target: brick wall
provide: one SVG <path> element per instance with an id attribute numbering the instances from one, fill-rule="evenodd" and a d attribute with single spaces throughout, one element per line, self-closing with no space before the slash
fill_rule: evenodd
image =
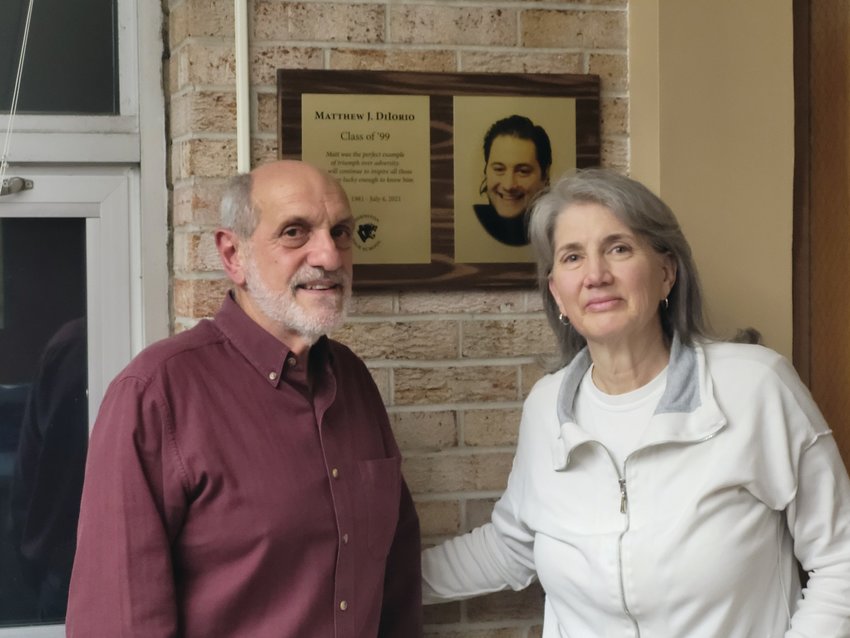
<path id="1" fill-rule="evenodd" d="M 543 371 L 538 358 L 554 348 L 536 290 L 421 292 L 398 291 L 355 295 L 351 321 L 335 335 L 365 358 L 383 395 L 405 458 L 404 472 L 417 503 L 427 544 L 466 531 L 487 520 L 509 472 L 522 400 Z M 602 77 L 602 164 L 628 169 L 627 0 L 585 0 L 581 2 L 519 0 L 306 1 L 252 0 L 250 44 L 253 164 L 276 158 L 276 68 L 501 72 L 595 73 Z M 173 249 L 173 328 L 178 331 L 215 312 L 227 287 L 212 242 L 221 185 L 236 167 L 233 8 L 232 0 L 171 0 L 168 4 L 169 63 L 166 84 L 169 103 Z M 464 602 L 426 608 L 427 635 L 457 638 L 523 638 L 541 635 L 542 593 L 536 585 L 521 593 L 503 593 Z"/>

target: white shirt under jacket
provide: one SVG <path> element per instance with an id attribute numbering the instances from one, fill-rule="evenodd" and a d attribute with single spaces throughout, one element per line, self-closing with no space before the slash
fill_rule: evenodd
<path id="1" fill-rule="evenodd" d="M 425 603 L 459 599 L 510 588 L 522 589 L 538 577 L 546 593 L 543 638 L 830 638 L 850 636 L 850 483 L 827 424 L 791 365 L 777 353 L 760 346 L 720 343 L 684 348 L 676 338 L 672 347 L 666 388 L 638 448 L 626 458 L 622 477 L 607 450 L 575 424 L 572 411 L 575 393 L 591 359 L 585 349 L 565 368 L 538 381 L 525 402 L 515 459 L 505 493 L 495 507 L 491 523 L 428 550 L 422 555 Z M 811 577 L 802 595 L 794 554 Z"/>

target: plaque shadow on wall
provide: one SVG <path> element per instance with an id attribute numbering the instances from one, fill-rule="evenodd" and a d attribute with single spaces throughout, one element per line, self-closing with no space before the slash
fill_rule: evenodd
<path id="1" fill-rule="evenodd" d="M 551 180 L 572 169 L 600 165 L 600 81 L 597 75 L 555 74 L 502 74 L 303 70 L 277 70 L 278 127 L 278 157 L 309 161 L 336 176 L 348 193 L 355 219 L 354 254 L 356 289 L 436 289 L 528 286 L 535 281 L 534 261 L 523 230 L 528 201 Z"/>

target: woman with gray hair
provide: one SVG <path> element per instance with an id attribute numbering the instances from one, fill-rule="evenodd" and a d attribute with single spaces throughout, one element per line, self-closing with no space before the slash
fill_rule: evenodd
<path id="1" fill-rule="evenodd" d="M 671 210 L 640 183 L 607 170 L 593 168 L 563 178 L 535 202 L 529 227 L 546 311 L 560 346 L 558 369 L 535 384 L 524 405 L 516 455 L 506 491 L 496 505 L 490 523 L 423 552 L 423 594 L 426 603 L 460 599 L 511 588 L 518 590 L 539 579 L 546 593 L 543 637 L 661 636 L 665 638 L 850 637 L 850 482 L 827 424 L 791 365 L 777 353 L 760 345 L 724 342 L 710 337 L 704 323 L 699 279 L 688 244 Z M 806 590 L 801 589 L 799 565 L 807 575 Z"/>

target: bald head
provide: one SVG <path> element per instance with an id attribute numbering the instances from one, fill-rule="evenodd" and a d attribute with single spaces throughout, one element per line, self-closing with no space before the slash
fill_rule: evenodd
<path id="1" fill-rule="evenodd" d="M 260 201 L 268 198 L 268 194 L 286 190 L 297 190 L 299 185 L 310 186 L 315 190 L 343 199 L 347 202 L 347 196 L 338 181 L 325 171 L 305 162 L 294 160 L 279 160 L 258 166 L 249 173 L 239 174 L 230 179 L 222 196 L 220 208 L 221 227 L 233 230 L 236 235 L 244 239 L 252 235 L 260 219 Z"/>
<path id="2" fill-rule="evenodd" d="M 292 180 L 308 179 L 314 177 L 329 181 L 335 184 L 342 190 L 338 185 L 335 178 L 322 169 L 315 166 L 309 163 L 297 160 L 279 160 L 260 165 L 253 169 L 250 174 L 257 179 Z"/>

